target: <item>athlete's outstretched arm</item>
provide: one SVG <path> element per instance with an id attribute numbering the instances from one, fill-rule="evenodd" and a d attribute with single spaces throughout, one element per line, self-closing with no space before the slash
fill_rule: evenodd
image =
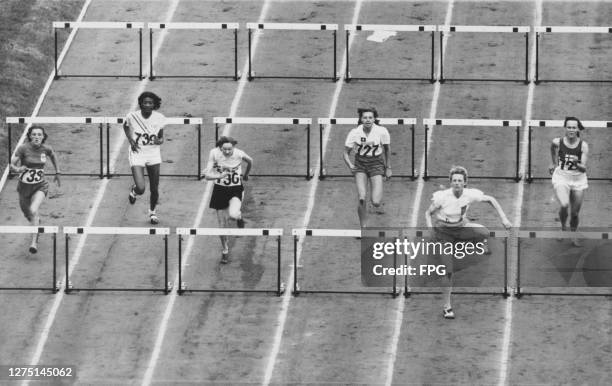
<path id="1" fill-rule="evenodd" d="M 252 167 L 253 161 L 253 159 L 245 153 L 242 159 L 246 164 L 246 168 L 244 173 L 243 174 L 243 179 L 244 181 L 248 181 L 250 171 Z"/>
<path id="2" fill-rule="evenodd" d="M 506 216 L 503 210 L 497 200 L 493 197 L 488 195 L 484 195 L 483 200 L 483 201 L 488 202 L 495 208 L 505 228 L 508 229 L 512 227 L 511 223 Z"/>

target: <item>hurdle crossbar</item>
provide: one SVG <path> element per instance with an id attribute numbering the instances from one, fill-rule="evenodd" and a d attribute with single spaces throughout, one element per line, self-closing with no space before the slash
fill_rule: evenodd
<path id="1" fill-rule="evenodd" d="M 437 29 L 437 25 L 395 25 L 373 24 L 348 24 L 344 26 L 345 32 L 346 56 L 346 65 L 344 78 L 347 83 L 353 80 L 427 80 L 431 83 L 435 82 L 434 66 L 435 56 L 435 32 Z M 361 76 L 355 77 L 351 75 L 350 68 L 349 42 L 351 32 L 357 31 L 386 31 L 409 32 L 429 32 L 431 37 L 431 46 L 430 77 L 382 77 L 378 76 L 374 77 Z"/>
<path id="2" fill-rule="evenodd" d="M 530 82 L 529 77 L 529 36 L 530 26 L 479 26 L 453 25 L 449 26 L 441 25 L 436 26 L 440 32 L 439 38 L 440 56 L 439 54 L 440 68 L 440 75 L 439 82 L 443 83 L 448 80 L 453 81 L 478 81 L 501 82 L 507 82 L 520 81 L 527 85 Z M 444 76 L 444 46 L 443 41 L 445 33 L 456 32 L 487 33 L 523 33 L 525 38 L 525 70 L 523 79 L 497 78 L 449 78 Z"/>
<path id="3" fill-rule="evenodd" d="M 305 177 L 308 181 L 313 176 L 313 172 L 310 166 L 310 153 L 311 131 L 312 118 L 291 118 L 245 117 L 213 117 L 213 122 L 215 125 L 215 143 L 218 142 L 220 125 L 231 124 L 242 124 L 265 125 L 306 125 L 306 138 L 307 142 L 306 149 L 306 170 Z M 300 176 L 302 175 L 288 174 L 251 174 L 251 176 L 264 177 L 291 177 Z"/>
<path id="4" fill-rule="evenodd" d="M 534 176 L 532 170 L 532 133 L 535 127 L 564 127 L 564 120 L 528 120 L 528 155 L 527 178 L 527 182 L 531 182 L 534 180 L 550 179 L 550 175 L 540 176 Z M 598 121 L 588 120 L 586 121 L 581 121 L 584 128 L 612 128 L 612 121 Z M 590 176 L 589 180 L 612 180 L 612 176 L 606 177 L 594 177 Z"/>
<path id="5" fill-rule="evenodd" d="M 589 287 L 588 292 L 575 292 L 567 291 L 567 287 L 524 287 L 521 283 L 522 263 L 521 242 L 522 239 L 556 239 L 560 241 L 564 241 L 576 239 L 599 240 L 608 240 L 612 239 L 612 232 L 606 232 L 590 231 L 586 232 L 580 231 L 573 232 L 561 231 L 545 231 L 519 230 L 518 234 L 517 249 L 517 276 L 516 281 L 515 296 L 520 299 L 524 295 L 551 295 L 584 296 L 612 296 L 612 280 L 608 287 Z M 547 291 L 542 290 L 547 289 Z"/>
<path id="6" fill-rule="evenodd" d="M 513 179 L 518 183 L 521 178 L 519 170 L 519 165 L 520 159 L 519 155 L 520 147 L 520 128 L 523 123 L 519 120 L 503 120 L 481 119 L 445 119 L 433 118 L 431 119 L 423 119 L 424 131 L 424 153 L 425 167 L 423 173 L 423 179 L 427 180 L 430 178 L 447 178 L 448 174 L 440 175 L 433 175 L 428 173 L 428 140 L 430 127 L 439 126 L 462 126 L 485 127 L 515 127 L 516 136 L 515 157 L 515 174 L 512 176 L 494 176 L 470 175 L 470 178 L 506 179 Z"/>
<path id="7" fill-rule="evenodd" d="M 350 229 L 321 229 L 297 228 L 292 230 L 292 234 L 294 239 L 293 268 L 294 277 L 292 295 L 297 296 L 303 293 L 312 294 L 318 293 L 325 294 L 359 294 L 382 295 L 390 295 L 394 298 L 400 295 L 397 289 L 397 280 L 395 276 L 393 278 L 393 283 L 391 291 L 380 291 L 368 290 L 364 291 L 346 290 L 305 290 L 300 283 L 298 272 L 298 261 L 297 252 L 299 239 L 306 237 L 339 237 L 360 239 L 372 235 L 376 235 L 379 237 L 397 237 L 400 233 L 387 230 L 378 231 L 374 230 Z M 394 266 L 397 266 L 396 256 L 394 254 Z"/>
<path id="8" fill-rule="evenodd" d="M 325 126 L 340 125 L 352 125 L 354 126 L 359 124 L 357 118 L 343 118 L 329 117 L 327 118 L 318 118 L 319 129 L 319 157 L 320 165 L 319 178 L 323 179 L 326 177 L 352 177 L 352 174 L 328 174 L 324 166 L 323 141 L 323 133 Z M 415 126 L 417 122 L 417 118 L 378 118 L 378 124 L 383 125 L 400 125 L 409 126 L 411 133 L 411 174 L 398 174 L 393 176 L 400 177 L 409 177 L 414 181 L 417 177 L 415 170 Z"/>
<path id="9" fill-rule="evenodd" d="M 172 22 L 168 23 L 148 23 L 149 33 L 149 79 L 153 80 L 157 78 L 231 78 L 237 81 L 240 77 L 238 69 L 238 35 L 239 23 L 210 23 L 188 22 Z M 234 75 L 210 75 L 194 74 L 182 75 L 156 74 L 154 70 L 153 55 L 153 35 L 155 29 L 165 30 L 233 30 L 234 50 Z"/>
<path id="10" fill-rule="evenodd" d="M 0 226 L 0 234 L 51 234 L 53 239 L 52 264 L 52 278 L 50 287 L 34 287 L 30 286 L 8 287 L 1 286 L 0 291 L 5 290 L 9 291 L 14 290 L 30 291 L 28 290 L 36 291 L 40 290 L 55 293 L 59 291 L 59 285 L 57 282 L 57 235 L 59 232 L 59 227 L 55 226 Z"/>
<path id="11" fill-rule="evenodd" d="M 52 23 L 54 31 L 54 61 L 55 79 L 59 79 L 61 77 L 114 77 L 118 78 L 127 77 L 138 77 L 138 79 L 143 79 L 142 66 L 142 59 L 143 55 L 142 48 L 142 32 L 145 26 L 144 22 L 103 22 L 83 21 L 79 22 L 61 21 L 57 21 Z M 74 29 L 137 29 L 139 38 L 139 69 L 138 75 L 123 75 L 101 74 L 61 74 L 59 70 L 58 43 L 58 31 L 62 29 Z"/>
<path id="12" fill-rule="evenodd" d="M 75 291 L 111 291 L 134 292 L 163 292 L 167 295 L 172 289 L 172 284 L 168 279 L 168 236 L 170 233 L 170 228 L 124 227 L 84 227 L 66 226 L 62 228 L 65 236 L 65 269 L 66 278 L 65 293 L 69 293 Z M 70 235 L 84 235 L 82 234 L 97 235 L 139 235 L 143 236 L 150 235 L 158 235 L 163 236 L 164 244 L 164 288 L 135 288 L 131 287 L 119 288 L 101 288 L 97 287 L 93 288 L 79 287 L 75 287 L 70 279 L 69 265 L 69 249 Z"/>
<path id="13" fill-rule="evenodd" d="M 246 24 L 248 31 L 248 81 L 255 79 L 255 72 L 253 71 L 252 56 L 252 36 L 254 30 L 283 30 L 306 31 L 332 31 L 333 35 L 333 69 L 331 79 L 335 83 L 339 78 L 337 71 L 337 36 L 338 24 L 312 23 L 255 23 L 251 22 Z M 328 76 L 303 76 L 297 75 L 285 76 L 263 75 L 256 74 L 258 78 L 296 79 L 328 79 Z"/>
<path id="14" fill-rule="evenodd" d="M 187 292 L 231 292 L 264 293 L 274 293 L 280 297 L 284 291 L 284 285 L 281 281 L 281 238 L 283 234 L 283 229 L 277 228 L 176 228 L 176 233 L 178 236 L 178 263 L 179 281 L 178 294 L 181 295 Z M 188 288 L 185 282 L 183 282 L 182 265 L 182 245 L 184 236 L 247 236 L 258 237 L 256 236 L 276 237 L 277 247 L 276 287 L 274 290 L 264 289 L 237 289 L 233 288 L 229 289 L 193 288 Z"/>
<path id="15" fill-rule="evenodd" d="M 197 166 L 195 174 L 172 174 L 160 173 L 160 176 L 165 177 L 196 177 L 199 181 L 202 177 L 201 156 L 202 128 L 203 119 L 198 117 L 165 117 L 165 125 L 195 125 L 197 133 Z M 105 177 L 110 178 L 114 176 L 131 176 L 131 173 L 123 173 L 111 172 L 110 163 L 110 129 L 112 124 L 123 124 L 125 121 L 125 117 L 105 117 L 106 129 L 106 172 Z M 123 131 L 118 135 L 124 135 Z"/>
<path id="16" fill-rule="evenodd" d="M 501 291 L 492 290 L 484 291 L 478 291 L 473 287 L 457 287 L 453 288 L 453 294 L 484 295 L 499 294 L 506 298 L 510 296 L 508 281 L 508 239 L 510 236 L 510 232 L 505 230 L 499 231 L 489 231 L 489 238 L 496 238 L 503 239 L 504 249 L 503 280 L 503 287 Z M 405 275 L 404 296 L 409 297 L 414 294 L 437 294 L 442 293 L 442 289 L 434 287 L 428 287 L 426 290 L 425 287 L 413 287 L 419 290 L 413 290 L 409 283 L 409 276 Z M 401 232 L 402 237 L 409 238 L 425 238 L 432 237 L 432 230 L 430 229 L 423 230 L 417 229 L 406 229 Z M 407 255 L 404 255 L 404 263 L 407 267 L 409 264 Z"/>
<path id="17" fill-rule="evenodd" d="M 107 119 L 103 117 L 56 117 L 38 116 L 36 117 L 7 117 L 6 119 L 8 130 L 8 154 L 9 158 L 8 163 L 11 163 L 12 149 L 12 125 L 17 124 L 97 124 L 99 129 L 99 152 L 100 156 L 99 161 L 99 173 L 85 173 L 81 172 L 73 173 L 69 173 L 63 172 L 63 175 L 84 176 L 97 176 L 104 178 L 103 161 L 104 156 L 103 149 L 103 126 Z"/>
<path id="18" fill-rule="evenodd" d="M 539 64 L 540 38 L 542 34 L 553 33 L 558 33 L 583 34 L 587 33 L 594 34 L 601 34 L 603 33 L 612 34 L 612 26 L 536 26 L 534 30 L 536 37 L 536 51 L 535 74 L 535 83 L 538 84 L 542 82 L 573 82 L 596 83 L 607 83 L 612 82 L 612 79 L 541 79 L 539 75 Z"/>

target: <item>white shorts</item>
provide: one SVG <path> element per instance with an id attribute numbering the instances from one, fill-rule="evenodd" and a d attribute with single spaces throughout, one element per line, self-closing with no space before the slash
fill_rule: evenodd
<path id="1" fill-rule="evenodd" d="M 144 167 L 148 165 L 160 164 L 162 161 L 161 157 L 161 153 L 159 147 L 155 148 L 147 148 L 142 146 L 138 152 L 133 152 L 130 148 L 128 156 L 129 158 L 130 167 L 137 166 Z"/>
<path id="2" fill-rule="evenodd" d="M 557 186 L 564 186 L 571 191 L 571 190 L 580 191 L 588 188 L 588 182 L 586 173 L 582 173 L 575 175 L 569 175 L 559 171 L 558 167 L 553 173 L 552 178 L 552 183 L 554 188 L 557 188 Z"/>

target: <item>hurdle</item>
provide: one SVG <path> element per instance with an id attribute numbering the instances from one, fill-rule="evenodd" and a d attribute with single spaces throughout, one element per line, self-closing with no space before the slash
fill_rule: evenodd
<path id="1" fill-rule="evenodd" d="M 345 79 L 346 83 L 352 80 L 427 80 L 431 83 L 435 82 L 434 68 L 435 54 L 435 32 L 438 28 L 434 25 L 393 25 L 371 24 L 349 24 L 344 26 L 345 31 L 346 57 Z M 351 31 L 381 31 L 414 32 L 430 32 L 431 38 L 431 73 L 429 78 L 423 77 L 371 77 L 363 76 L 353 77 L 350 71 L 349 42 Z"/>
<path id="2" fill-rule="evenodd" d="M 97 176 L 104 178 L 103 161 L 103 126 L 106 121 L 105 117 L 7 117 L 6 119 L 8 130 L 8 152 L 9 158 L 8 163 L 11 163 L 12 147 L 12 124 L 81 124 L 86 125 L 93 124 L 97 124 L 99 129 L 99 173 L 86 173 L 82 172 L 70 173 L 63 172 L 62 175 L 83 176 Z"/>
<path id="3" fill-rule="evenodd" d="M 165 125 L 196 125 L 197 137 L 197 169 L 195 174 L 160 173 L 160 176 L 165 177 L 196 177 L 199 181 L 202 177 L 201 162 L 201 136 L 203 118 L 194 117 L 165 117 Z M 106 172 L 105 177 L 110 178 L 114 176 L 132 176 L 132 173 L 123 173 L 111 172 L 110 167 L 110 134 L 111 124 L 123 124 L 125 121 L 125 117 L 105 117 L 106 129 Z M 124 134 L 122 129 L 119 135 L 123 136 Z"/>
<path id="4" fill-rule="evenodd" d="M 84 291 L 95 291 L 150 292 L 163 292 L 167 295 L 172 289 L 172 284 L 168 279 L 168 235 L 171 233 L 169 228 L 124 227 L 80 227 L 66 226 L 62 228 L 65 236 L 65 265 L 66 283 L 64 292 L 67 294 L 71 292 Z M 136 288 L 132 287 L 116 288 L 97 288 L 75 287 L 70 279 L 69 248 L 70 240 L 70 236 L 75 234 L 80 235 L 86 234 L 93 235 L 159 235 L 163 236 L 164 244 L 164 288 Z"/>
<path id="5" fill-rule="evenodd" d="M 323 153 L 323 136 L 324 126 L 327 125 L 331 126 L 334 125 L 359 125 L 359 119 L 353 118 L 340 118 L 331 117 L 327 118 L 318 118 L 319 129 L 319 154 L 320 168 L 319 179 L 323 179 L 326 177 L 352 177 L 352 174 L 328 174 L 324 166 Z M 411 133 L 411 174 L 398 174 L 393 176 L 402 177 L 409 177 L 414 181 L 417 177 L 415 170 L 415 126 L 417 122 L 417 118 L 378 118 L 378 124 L 383 125 L 400 125 L 409 126 Z"/>
<path id="6" fill-rule="evenodd" d="M 147 25 L 149 29 L 149 69 L 149 79 L 153 80 L 157 78 L 232 78 L 237 81 L 240 77 L 238 69 L 238 35 L 239 23 L 191 23 L 171 22 L 169 23 L 148 23 Z M 234 40 L 234 75 L 203 75 L 199 74 L 189 75 L 163 75 L 155 74 L 153 66 L 153 33 L 155 29 L 164 30 L 225 30 L 229 29 L 233 30 Z"/>
<path id="7" fill-rule="evenodd" d="M 234 293 L 238 292 L 245 293 L 274 293 L 280 297 L 284 292 L 284 285 L 281 281 L 281 237 L 283 234 L 283 230 L 279 228 L 244 228 L 240 229 L 230 228 L 176 228 L 176 233 L 178 236 L 178 278 L 180 285 L 178 289 L 178 294 L 181 295 L 187 292 L 197 292 L 206 293 L 225 292 Z M 183 282 L 182 263 L 182 245 L 184 236 L 255 236 L 276 237 L 277 249 L 276 289 L 240 289 L 188 288 L 186 283 Z"/>
<path id="8" fill-rule="evenodd" d="M 213 117 L 213 121 L 215 125 L 215 143 L 218 142 L 220 125 L 225 124 L 242 124 L 265 125 L 306 125 L 307 134 L 306 135 L 307 144 L 306 163 L 306 169 L 305 178 L 308 180 L 312 178 L 313 172 L 310 166 L 310 154 L 311 130 L 312 118 L 279 118 L 257 117 Z M 251 176 L 262 177 L 291 177 L 300 176 L 302 175 L 290 174 L 251 174 Z"/>
<path id="9" fill-rule="evenodd" d="M 487 126 L 494 127 L 515 127 L 516 134 L 515 165 L 515 174 L 512 176 L 492 176 L 474 175 L 470 174 L 470 178 L 508 179 L 519 182 L 521 178 L 519 171 L 519 164 L 520 160 L 519 156 L 520 146 L 520 128 L 523 123 L 519 120 L 502 120 L 480 119 L 443 119 L 433 118 L 431 119 L 423 119 L 423 123 L 425 132 L 424 139 L 424 164 L 423 179 L 427 180 L 431 178 L 448 178 L 448 174 L 440 175 L 433 175 L 428 173 L 428 134 L 430 127 L 441 126 L 466 126 L 483 127 Z"/>
<path id="10" fill-rule="evenodd" d="M 530 287 L 522 286 L 521 279 L 523 275 L 523 255 L 521 252 L 521 239 L 555 239 L 559 242 L 567 242 L 571 239 L 590 240 L 608 240 L 612 239 L 612 232 L 582 231 L 573 232 L 555 231 L 546 231 L 520 230 L 518 234 L 517 273 L 515 293 L 515 297 L 520 298 L 525 295 L 557 295 L 562 296 L 566 295 L 571 296 L 612 296 L 612 274 L 610 274 L 609 286 L 593 287 L 584 286 L 590 292 L 583 292 L 563 291 L 566 287 Z M 529 256 L 529 261 L 533 261 L 533 257 Z M 543 291 L 543 289 L 548 289 L 551 291 Z M 561 245 L 562 248 L 566 249 L 568 248 Z M 609 272 L 609 269 L 602 269 Z M 568 287 L 575 289 L 578 287 Z M 583 250 L 587 248 L 580 248 Z M 599 291 L 594 290 L 599 289 Z"/>
<path id="11" fill-rule="evenodd" d="M 258 78 L 294 79 L 326 79 L 330 78 L 335 83 L 339 78 L 337 71 L 337 36 L 338 24 L 304 23 L 247 23 L 248 35 L 248 81 L 255 79 L 255 74 L 252 63 L 252 38 L 253 30 L 277 30 L 310 31 L 332 31 L 333 35 L 333 69 L 331 77 L 321 76 L 299 76 L 301 75 L 289 76 L 257 75 Z"/>
<path id="12" fill-rule="evenodd" d="M 479 295 L 501 295 L 505 298 L 511 297 L 508 284 L 508 245 L 509 231 L 489 231 L 489 238 L 494 238 L 503 239 L 504 250 L 503 279 L 503 285 L 501 291 L 487 287 L 488 291 L 477 291 L 472 287 L 453 287 L 452 294 Z M 414 287 L 419 289 L 414 291 L 409 284 L 409 276 L 405 276 L 404 291 L 404 296 L 407 298 L 412 295 L 425 294 L 438 294 L 442 293 L 442 289 L 433 287 L 429 290 L 424 289 L 424 287 Z M 407 237 L 413 239 L 431 237 L 432 229 L 423 230 L 419 229 L 406 229 L 401 232 L 403 237 Z M 408 255 L 404 255 L 404 264 L 409 266 Z M 472 256 L 466 256 L 465 259 L 470 259 Z"/>
<path id="13" fill-rule="evenodd" d="M 583 34 L 587 33 L 592 34 L 612 34 L 612 26 L 536 26 L 535 28 L 536 38 L 536 51 L 535 74 L 535 83 L 538 84 L 542 82 L 574 82 L 605 83 L 612 82 L 612 79 L 600 79 L 596 80 L 590 79 L 541 79 L 539 76 L 539 67 L 540 35 L 548 33 L 565 33 L 574 34 L 579 33 Z"/>
<path id="14" fill-rule="evenodd" d="M 537 127 L 564 127 L 564 120 L 529 120 L 528 134 L 528 157 L 527 178 L 527 182 L 531 183 L 534 180 L 550 179 L 551 175 L 539 176 L 534 176 L 532 170 L 532 131 Z M 612 128 L 612 121 L 594 121 L 580 121 L 585 128 Z M 589 176 L 589 180 L 612 180 L 612 176 L 606 177 L 595 177 Z"/>
<path id="15" fill-rule="evenodd" d="M 38 291 L 36 290 L 49 291 L 55 293 L 59 291 L 59 284 L 57 281 L 57 233 L 59 233 L 59 227 L 55 226 L 0 226 L 0 234 L 32 234 L 36 233 L 41 234 L 51 234 L 53 241 L 53 251 L 52 253 L 53 257 L 52 266 L 53 264 L 51 286 L 47 287 L 33 287 L 29 286 L 19 287 L 0 287 L 0 290 L 27 290 Z"/>
<path id="16" fill-rule="evenodd" d="M 293 269 L 294 279 L 292 293 L 295 297 L 301 294 L 353 294 L 376 295 L 390 295 L 394 298 L 400 295 L 397 289 L 397 278 L 393 275 L 393 282 L 391 291 L 386 292 L 369 290 L 362 291 L 346 290 L 308 290 L 303 288 L 300 284 L 298 272 L 298 261 L 297 257 L 298 243 L 300 238 L 309 237 L 330 237 L 355 238 L 361 239 L 362 235 L 368 237 L 368 232 L 374 232 L 379 238 L 392 237 L 398 237 L 398 232 L 387 230 L 375 231 L 377 230 L 366 230 L 366 234 L 360 229 L 316 229 L 299 228 L 291 230 L 294 239 L 293 258 Z M 394 267 L 397 267 L 397 257 L 394 253 Z"/>
<path id="17" fill-rule="evenodd" d="M 54 61 L 55 79 L 59 79 L 61 77 L 114 77 L 118 78 L 123 77 L 138 77 L 138 79 L 143 79 L 142 66 L 142 31 L 144 27 L 144 23 L 140 22 L 97 22 L 83 21 L 79 22 L 57 21 L 52 23 L 54 31 Z M 58 55 L 58 30 L 63 29 L 71 29 L 71 28 L 94 29 L 137 29 L 139 38 L 139 70 L 138 75 L 123 75 L 101 74 L 61 74 L 59 70 Z"/>
<path id="18" fill-rule="evenodd" d="M 440 65 L 440 83 L 443 83 L 448 80 L 451 81 L 469 81 L 516 82 L 520 81 L 527 85 L 530 81 L 529 78 L 529 36 L 530 26 L 475 26 L 451 25 L 453 26 L 438 25 L 438 31 L 440 31 L 440 53 L 439 57 Z M 525 72 L 524 79 L 496 78 L 444 78 L 444 53 L 443 40 L 445 31 L 446 33 L 454 32 L 488 33 L 524 33 L 525 41 Z"/>

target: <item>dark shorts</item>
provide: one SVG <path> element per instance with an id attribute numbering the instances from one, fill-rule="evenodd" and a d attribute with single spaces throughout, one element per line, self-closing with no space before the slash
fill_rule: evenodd
<path id="1" fill-rule="evenodd" d="M 20 181 L 18 182 L 17 191 L 19 194 L 20 200 L 31 200 L 32 197 L 36 192 L 41 191 L 47 196 L 48 194 L 49 185 L 48 181 L 44 180 L 35 184 L 27 184 Z"/>
<path id="2" fill-rule="evenodd" d="M 353 172 L 358 173 L 356 172 L 365 173 L 369 177 L 380 175 L 385 176 L 385 165 L 383 156 L 381 155 L 373 157 L 363 157 L 355 154 L 355 159 Z"/>
<path id="3" fill-rule="evenodd" d="M 242 201 L 244 189 L 242 185 L 232 186 L 227 187 L 216 184 L 214 184 L 213 192 L 212 193 L 210 202 L 209 207 L 213 209 L 220 210 L 227 209 L 229 206 L 229 202 L 233 197 L 237 197 Z"/>

